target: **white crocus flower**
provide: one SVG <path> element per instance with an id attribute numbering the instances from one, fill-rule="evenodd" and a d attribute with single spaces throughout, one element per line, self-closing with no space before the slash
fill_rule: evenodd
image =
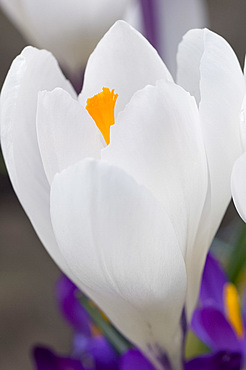
<path id="1" fill-rule="evenodd" d="M 204 0 L 146 0 L 68 0 L 0 0 L 0 6 L 6 14 L 13 22 L 26 39 L 34 45 L 51 51 L 56 57 L 63 67 L 76 76 L 86 64 L 87 60 L 100 38 L 117 19 L 125 19 L 136 28 L 145 32 L 156 45 L 157 50 L 174 76 L 176 69 L 176 52 L 177 46 L 185 32 L 192 28 L 209 26 L 206 6 Z"/>
<path id="2" fill-rule="evenodd" d="M 4 156 L 15 191 L 43 243 L 54 260 L 73 281 L 99 305 L 120 331 L 141 349 L 159 370 L 165 368 L 167 354 L 175 370 L 181 368 L 182 335 L 181 320 L 184 305 L 189 316 L 196 301 L 205 256 L 212 236 L 218 226 L 228 202 L 227 195 L 231 164 L 240 151 L 238 140 L 237 115 L 242 92 L 240 69 L 233 59 L 231 50 L 223 40 L 209 31 L 194 31 L 186 36 L 179 53 L 179 79 L 187 89 L 191 86 L 199 104 L 184 89 L 173 82 L 170 74 L 156 52 L 141 35 L 124 22 L 117 22 L 102 39 L 88 61 L 82 93 L 78 98 L 61 73 L 56 62 L 50 53 L 28 47 L 14 61 L 6 79 L 1 96 L 1 133 Z M 196 83 L 192 83 L 189 63 L 193 64 L 193 72 Z M 220 52 L 224 55 L 223 63 L 218 64 Z M 116 121 L 114 125 L 114 106 Z"/>
<path id="3" fill-rule="evenodd" d="M 0 5 L 4 11 L 9 17 L 27 40 L 35 46 L 51 50 L 61 64 L 72 73 L 78 74 L 85 65 L 89 56 L 102 36 L 116 20 L 121 19 L 130 18 L 134 26 L 141 22 L 141 16 L 139 9 L 135 10 L 136 5 L 134 0 L 57 0 L 0 0 Z"/>
<path id="4" fill-rule="evenodd" d="M 177 58 L 178 69 L 177 82 L 194 96 L 198 105 L 202 131 L 206 150 L 209 172 L 209 185 L 207 197 L 201 220 L 194 250 L 195 256 L 189 260 L 191 265 L 187 272 L 192 271 L 193 278 L 188 287 L 188 316 L 190 317 L 199 289 L 201 273 L 205 260 L 207 251 L 231 199 L 230 178 L 234 162 L 242 152 L 242 148 L 240 136 L 240 117 L 241 107 L 245 92 L 245 86 L 243 74 L 237 58 L 231 47 L 223 38 L 205 28 L 204 30 L 191 30 L 184 37 L 179 47 Z"/>

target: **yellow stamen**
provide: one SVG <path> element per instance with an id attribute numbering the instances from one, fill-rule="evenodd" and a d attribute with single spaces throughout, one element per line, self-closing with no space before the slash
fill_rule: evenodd
<path id="1" fill-rule="evenodd" d="M 115 123 L 114 112 L 115 104 L 119 94 L 114 94 L 114 88 L 111 92 L 108 88 L 103 87 L 102 92 L 95 95 L 91 98 L 88 98 L 86 108 L 88 112 L 92 117 L 103 136 L 107 145 L 110 143 L 110 126 Z"/>
<path id="2" fill-rule="evenodd" d="M 102 335 L 102 332 L 100 328 L 93 324 L 90 324 L 90 328 L 91 330 L 92 336 L 97 336 Z"/>
<path id="3" fill-rule="evenodd" d="M 226 283 L 224 286 L 224 298 L 226 313 L 227 318 L 229 322 L 230 322 L 236 333 L 239 338 L 243 338 L 244 332 L 241 315 L 240 308 L 240 301 L 236 287 L 231 283 Z"/>

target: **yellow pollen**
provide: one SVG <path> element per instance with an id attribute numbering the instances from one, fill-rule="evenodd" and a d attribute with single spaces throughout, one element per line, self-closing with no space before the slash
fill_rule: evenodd
<path id="1" fill-rule="evenodd" d="M 226 314 L 228 320 L 234 329 L 236 333 L 239 338 L 243 338 L 244 334 L 244 332 L 241 315 L 240 308 L 240 301 L 236 287 L 231 283 L 226 283 L 224 286 L 224 298 Z"/>
<path id="2" fill-rule="evenodd" d="M 88 112 L 92 117 L 103 136 L 107 145 L 110 143 L 110 126 L 115 123 L 114 112 L 115 104 L 119 94 L 114 94 L 114 88 L 111 92 L 108 88 L 103 87 L 102 92 L 95 95 L 91 98 L 88 98 L 86 108 Z"/>

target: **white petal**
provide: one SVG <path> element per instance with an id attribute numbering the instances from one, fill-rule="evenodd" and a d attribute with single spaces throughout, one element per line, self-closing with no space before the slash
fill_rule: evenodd
<path id="1" fill-rule="evenodd" d="M 193 311 L 196 307 L 199 294 L 202 275 L 206 258 L 211 242 L 210 236 L 211 226 L 211 221 L 210 217 L 211 213 L 211 194 L 209 186 L 204 206 L 199 221 L 199 225 L 197 231 L 195 240 L 192 248 L 188 249 L 186 257 L 186 264 L 188 284 L 187 286 L 186 305 L 186 314 L 187 320 L 189 323 L 192 317 Z"/>
<path id="2" fill-rule="evenodd" d="M 221 37 L 210 31 L 206 30 L 196 30 L 188 32 L 180 46 L 178 56 L 179 69 L 178 76 L 178 82 L 182 84 L 188 91 L 195 92 L 197 98 L 200 84 L 200 104 L 199 108 L 209 167 L 211 186 L 211 225 L 210 238 L 212 239 L 219 225 L 230 200 L 230 179 L 232 167 L 235 161 L 242 152 L 242 148 L 240 134 L 240 112 L 245 90 L 244 78 L 238 61 L 235 54 L 227 42 Z"/>
<path id="3" fill-rule="evenodd" d="M 37 233 L 49 252 L 59 265 L 63 267 L 64 261 L 57 248 L 51 225 L 49 211 L 49 186 L 44 172 L 37 141 L 36 132 L 36 115 L 37 97 L 39 89 L 52 89 L 56 86 L 60 86 L 68 90 L 73 94 L 72 88 L 60 71 L 57 63 L 50 53 L 29 47 L 25 49 L 14 61 L 11 67 L 4 84 L 1 95 L 1 142 L 4 156 L 7 167 L 12 183 L 17 194 Z"/>
<path id="4" fill-rule="evenodd" d="M 200 94 L 200 65 L 204 52 L 204 30 L 195 29 L 188 32 L 184 35 L 183 39 L 178 48 L 177 59 L 178 66 L 177 67 L 177 83 L 183 87 L 188 91 L 194 96 L 199 107 L 200 99 L 201 99 Z"/>
<path id="5" fill-rule="evenodd" d="M 246 222 L 246 153 L 245 153 L 235 162 L 232 173 L 231 186 L 232 194 L 235 206 L 236 206 L 238 212 L 242 219 Z"/>
<path id="6" fill-rule="evenodd" d="M 246 149 L 246 94 L 245 97 L 244 97 L 241 109 L 240 120 L 241 136 L 242 146 L 245 151 Z"/>
<path id="7" fill-rule="evenodd" d="M 102 151 L 102 158 L 117 166 L 122 168 L 129 174 L 134 177 L 137 182 L 146 186 L 158 200 L 162 202 L 167 210 L 178 236 L 183 255 L 186 256 L 186 248 L 192 248 L 207 190 L 207 170 L 206 159 L 199 124 L 199 114 L 194 99 L 180 87 L 171 82 L 160 81 L 155 87 L 149 86 L 136 93 L 126 108 L 117 118 L 117 122 L 111 129 L 111 144 Z"/>
<path id="8" fill-rule="evenodd" d="M 172 80 L 171 76 L 155 49 L 151 46 L 143 36 L 126 23 L 122 21 L 118 21 L 106 34 L 99 43 L 89 59 L 85 73 L 85 77 L 83 89 L 80 97 L 82 105 L 86 106 L 86 100 L 101 91 L 103 86 L 111 89 L 115 89 L 119 96 L 116 106 L 116 113 L 122 110 L 129 101 L 134 93 L 148 84 L 155 84 L 158 79 L 165 79 Z"/>
<path id="9" fill-rule="evenodd" d="M 100 151 L 103 146 L 100 132 L 92 119 L 86 110 L 64 90 L 58 88 L 51 92 L 46 91 L 39 93 L 37 116 L 37 130 L 39 146 L 44 167 L 49 183 L 51 183 L 55 174 L 82 159 L 89 157 L 100 159 Z"/>
<path id="10" fill-rule="evenodd" d="M 80 281 L 80 288 L 88 294 L 103 310 L 122 333 L 147 352 L 147 345 L 158 345 L 163 349 L 173 352 L 178 350 L 181 342 L 173 343 L 173 339 L 179 334 L 179 322 L 184 301 L 186 282 L 186 275 L 184 263 L 172 225 L 163 207 L 144 187 L 137 185 L 135 181 L 120 169 L 111 166 L 101 161 L 85 160 L 56 175 L 51 190 L 51 217 L 58 243 L 70 268 Z"/>

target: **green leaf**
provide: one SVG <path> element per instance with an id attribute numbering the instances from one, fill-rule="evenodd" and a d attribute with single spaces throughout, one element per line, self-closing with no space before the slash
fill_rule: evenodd
<path id="1" fill-rule="evenodd" d="M 235 284 L 236 283 L 241 272 L 245 265 L 246 261 L 246 225 L 244 224 L 243 224 L 240 235 L 228 261 L 227 268 L 227 270 L 228 276 L 231 282 Z"/>
<path id="2" fill-rule="evenodd" d="M 205 353 L 208 353 L 209 351 L 208 347 L 202 342 L 195 335 L 192 331 L 188 331 L 187 338 L 186 336 L 185 351 L 185 357 L 187 360 L 195 357 L 199 355 L 201 355 Z"/>
<path id="3" fill-rule="evenodd" d="M 83 295 L 79 295 L 78 297 L 81 303 L 85 309 L 96 326 L 98 326 L 101 330 L 103 334 L 119 354 L 122 354 L 126 352 L 132 346 L 118 331 L 111 323 L 106 321 L 96 306 L 92 305 L 90 300 L 86 297 Z"/>

